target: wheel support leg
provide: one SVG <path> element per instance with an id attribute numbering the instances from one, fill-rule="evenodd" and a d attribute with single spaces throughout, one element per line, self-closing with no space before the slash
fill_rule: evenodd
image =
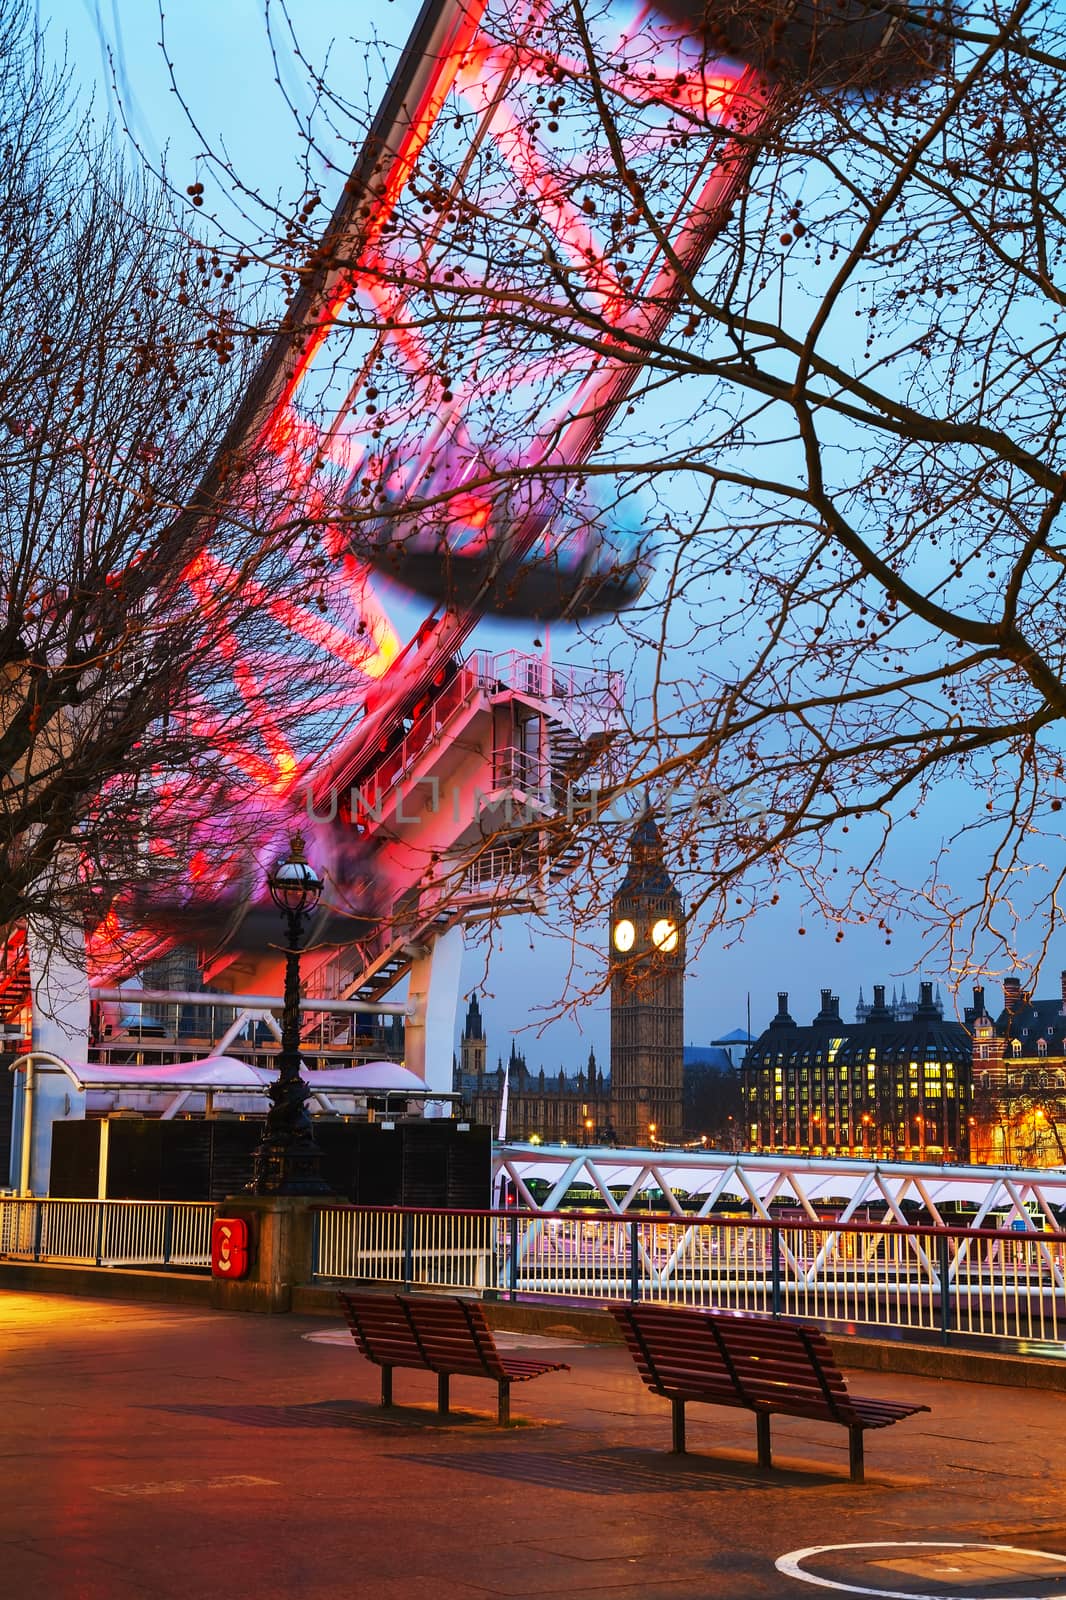
<path id="1" fill-rule="evenodd" d="M 437 1382 L 438 1404 L 438 1413 L 442 1415 L 449 1415 L 449 1373 L 439 1373 Z"/>

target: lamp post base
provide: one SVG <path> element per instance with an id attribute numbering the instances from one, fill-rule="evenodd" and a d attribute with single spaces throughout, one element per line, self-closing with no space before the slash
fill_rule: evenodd
<path id="1" fill-rule="evenodd" d="M 315 1196 L 251 1196 L 246 1193 L 229 1197 L 222 1203 L 227 1214 L 247 1221 L 251 1237 L 251 1262 L 248 1276 L 240 1280 L 213 1279 L 212 1299 L 216 1309 L 266 1313 L 290 1313 L 295 1291 L 313 1282 L 313 1252 Z"/>
<path id="2" fill-rule="evenodd" d="M 262 1196 L 309 1196 L 336 1197 L 334 1192 L 321 1176 L 321 1152 L 312 1140 L 289 1144 L 264 1142 L 255 1153 L 253 1177 L 249 1187 L 249 1193 Z"/>

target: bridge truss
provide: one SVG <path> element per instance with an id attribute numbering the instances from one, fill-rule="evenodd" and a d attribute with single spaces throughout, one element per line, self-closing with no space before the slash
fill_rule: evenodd
<path id="1" fill-rule="evenodd" d="M 1066 1170 L 981 1166 L 952 1166 L 905 1162 L 875 1162 L 845 1158 L 820 1159 L 718 1151 L 579 1149 L 571 1147 L 504 1143 L 496 1148 L 495 1180 L 510 1183 L 521 1205 L 542 1213 L 556 1210 L 573 1191 L 589 1191 L 607 1211 L 619 1217 L 653 1209 L 679 1217 L 705 1217 L 738 1206 L 769 1223 L 784 1209 L 817 1225 L 830 1218 L 842 1224 L 866 1220 L 872 1212 L 890 1222 L 910 1227 L 916 1206 L 934 1226 L 992 1227 L 992 1219 L 1020 1223 L 1026 1229 L 1046 1228 L 1058 1231 L 1066 1206 Z"/>

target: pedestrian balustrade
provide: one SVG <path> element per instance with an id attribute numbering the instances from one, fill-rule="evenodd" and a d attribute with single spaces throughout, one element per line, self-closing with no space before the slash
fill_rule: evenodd
<path id="1" fill-rule="evenodd" d="M 316 1214 L 313 1274 L 339 1281 L 362 1280 L 404 1284 L 430 1284 L 439 1289 L 494 1290 L 497 1286 L 497 1219 L 491 1213 L 346 1207 L 319 1209 Z"/>
<path id="2" fill-rule="evenodd" d="M 209 1268 L 211 1224 L 217 1208 L 210 1202 L 167 1202 L 33 1198 L 0 1198 L 0 1258 L 108 1267 Z"/>
<path id="3" fill-rule="evenodd" d="M 355 1283 L 593 1306 L 622 1301 L 736 1310 L 808 1320 L 833 1330 L 939 1340 L 995 1340 L 1008 1347 L 1066 1347 L 1066 1233 L 1039 1226 L 1029 1213 L 1014 1216 L 1006 1229 L 738 1216 L 680 1217 L 674 1215 L 370 1207 L 317 1205 L 306 1281 L 334 1286 Z M 209 1270 L 211 1223 L 218 1208 L 208 1202 L 171 1202 L 0 1198 L 0 1259 L 102 1267 Z"/>
<path id="4" fill-rule="evenodd" d="M 507 1211 L 469 1212 L 348 1207 L 319 1210 L 314 1247 L 314 1278 L 334 1283 L 358 1281 L 440 1291 L 466 1289 L 503 1296 L 597 1304 L 622 1300 L 736 1310 L 807 1319 L 838 1330 L 882 1330 L 934 1339 L 985 1338 L 1024 1344 L 1059 1344 L 1066 1335 L 1066 1234 L 1038 1230 L 1030 1217 L 1017 1229 L 795 1222 L 732 1217 L 698 1218 Z"/>

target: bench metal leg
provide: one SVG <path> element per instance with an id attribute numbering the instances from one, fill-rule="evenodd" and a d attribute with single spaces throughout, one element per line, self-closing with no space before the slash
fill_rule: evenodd
<path id="1" fill-rule="evenodd" d="M 498 1425 L 502 1427 L 510 1424 L 510 1382 L 502 1379 L 498 1384 Z"/>
<path id="2" fill-rule="evenodd" d="M 685 1423 L 685 1401 L 674 1397 L 671 1401 L 672 1409 L 672 1452 L 682 1454 L 686 1452 Z"/>
<path id="3" fill-rule="evenodd" d="M 864 1483 L 864 1453 L 863 1428 L 852 1425 L 849 1429 L 849 1463 L 851 1482 Z"/>
<path id="4" fill-rule="evenodd" d="M 445 1373 L 439 1373 L 437 1382 L 438 1398 L 438 1413 L 444 1415 L 449 1414 L 449 1375 Z"/>
<path id="5" fill-rule="evenodd" d="M 770 1469 L 772 1465 L 771 1446 L 770 1417 L 768 1413 L 756 1413 L 758 1465 L 763 1469 Z"/>
<path id="6" fill-rule="evenodd" d="M 393 1370 L 391 1366 L 383 1366 L 381 1370 L 382 1374 L 381 1381 L 381 1407 L 389 1407 L 393 1404 L 392 1391 L 392 1384 Z"/>

